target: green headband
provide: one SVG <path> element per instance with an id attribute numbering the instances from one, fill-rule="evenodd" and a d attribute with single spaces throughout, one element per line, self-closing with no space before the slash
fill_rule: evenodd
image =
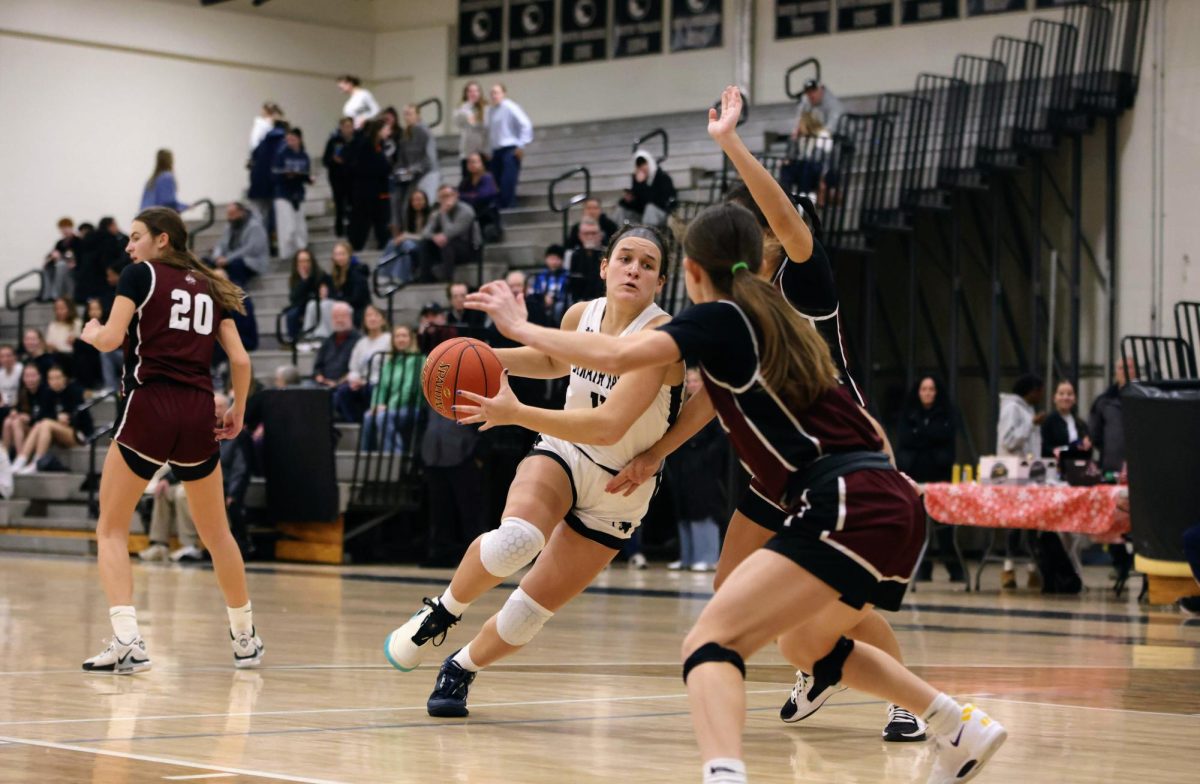
<path id="1" fill-rule="evenodd" d="M 749 265 L 745 262 L 738 262 L 731 266 L 731 275 L 735 275 L 740 270 L 749 270 Z"/>

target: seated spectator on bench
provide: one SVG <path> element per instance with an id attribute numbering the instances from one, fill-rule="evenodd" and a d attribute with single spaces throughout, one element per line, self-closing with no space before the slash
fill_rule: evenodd
<path id="1" fill-rule="evenodd" d="M 327 286 L 332 283 L 329 275 L 323 272 L 312 253 L 305 248 L 294 253 L 289 281 L 289 299 L 285 317 L 289 337 L 295 339 L 301 331 L 311 329 L 316 324 L 316 301 L 319 297 L 319 288 L 323 283 Z"/>
<path id="2" fill-rule="evenodd" d="M 604 296 L 605 288 L 604 281 L 600 279 L 600 268 L 605 252 L 605 246 L 602 240 L 602 230 L 597 220 L 586 218 L 581 221 L 580 230 L 580 246 L 568 250 L 565 260 L 565 265 L 570 275 L 569 296 L 573 302 L 588 300 Z"/>
<path id="3" fill-rule="evenodd" d="M 25 442 L 12 465 L 15 474 L 31 474 L 39 471 L 39 463 L 46 455 L 51 445 L 59 445 L 67 448 L 84 443 L 94 429 L 89 411 L 76 411 L 84 402 L 83 390 L 76 384 L 70 381 L 61 367 L 53 366 L 48 373 L 46 385 L 41 396 L 40 406 L 35 406 L 32 419 L 33 423 Z"/>
<path id="4" fill-rule="evenodd" d="M 23 336 L 21 358 L 24 365 L 35 364 L 44 378 L 50 368 L 56 364 L 54 355 L 48 352 L 42 332 L 35 328 L 27 328 Z"/>
<path id="5" fill-rule="evenodd" d="M 1061 380 L 1056 387 L 1053 399 L 1054 411 L 1049 414 L 1041 425 L 1041 458 L 1057 457 L 1059 453 L 1065 449 L 1077 450 L 1090 453 L 1092 448 L 1086 423 L 1075 414 L 1077 398 L 1073 384 L 1067 380 Z"/>
<path id="6" fill-rule="evenodd" d="M 664 226 L 674 205 L 677 193 L 672 178 L 663 170 L 659 168 L 656 160 L 649 152 L 639 149 L 634 156 L 634 168 L 630 188 L 626 190 L 618 205 L 619 220 L 624 223 L 638 223 L 658 227 Z"/>
<path id="7" fill-rule="evenodd" d="M 354 326 L 360 326 L 365 308 L 371 303 L 370 274 L 368 267 L 352 255 L 352 249 L 349 243 L 340 240 L 333 246 L 329 293 L 332 299 L 349 304 L 352 309 Z"/>
<path id="8" fill-rule="evenodd" d="M 370 408 L 363 420 L 362 449 L 398 453 L 403 453 L 406 439 L 411 434 L 422 409 L 421 371 L 426 357 L 418 351 L 412 329 L 404 324 L 391 330 L 392 354 L 384 360 L 378 380 L 371 392 Z"/>
<path id="9" fill-rule="evenodd" d="M 250 279 L 267 271 L 270 255 L 270 247 L 267 231 L 260 219 L 239 202 L 232 202 L 227 206 L 226 215 L 228 222 L 220 240 L 205 260 L 209 265 L 226 271 L 230 280 L 240 287 L 244 287 Z"/>
<path id="10" fill-rule="evenodd" d="M 528 289 L 528 294 L 540 299 L 546 315 L 547 325 L 556 327 L 561 323 L 562 317 L 570 303 L 569 273 L 564 266 L 564 248 L 558 244 L 547 247 L 544 256 L 545 268 L 534 275 Z"/>
<path id="11" fill-rule="evenodd" d="M 371 362 L 377 353 L 390 351 L 391 337 L 386 318 L 380 309 L 370 304 L 365 310 L 363 321 L 363 334 L 356 343 L 350 357 L 347 379 L 336 388 L 333 399 L 335 414 L 339 421 L 351 423 L 360 422 L 369 405 L 372 388 L 379 381 L 380 361 Z"/>
<path id="12" fill-rule="evenodd" d="M 431 301 L 424 305 L 419 314 L 417 337 L 418 346 L 421 353 L 428 355 L 438 345 L 444 341 L 458 336 L 458 330 L 448 324 L 446 310 L 440 303 Z"/>
<path id="13" fill-rule="evenodd" d="M 439 208 L 424 229 L 420 255 L 421 268 L 417 279 L 427 282 L 452 280 L 456 266 L 471 260 L 479 244 L 478 227 L 473 209 L 467 204 L 459 201 L 458 191 L 451 185 L 443 185 L 438 191 Z"/>
<path id="14" fill-rule="evenodd" d="M 420 266 L 419 257 L 422 233 L 431 215 L 428 198 L 422 189 L 413 188 L 409 196 L 408 207 L 403 216 L 404 223 L 400 231 L 389 242 L 379 259 L 379 265 L 382 274 L 393 281 L 407 283 L 413 280 Z"/>
<path id="15" fill-rule="evenodd" d="M 17 361 L 15 349 L 9 345 L 0 345 L 0 421 L 6 420 L 9 414 L 17 402 L 17 398 L 20 390 L 23 365 Z"/>
<path id="16" fill-rule="evenodd" d="M 447 307 L 445 312 L 446 318 L 446 323 L 458 329 L 458 334 L 470 337 L 478 337 L 478 333 L 483 327 L 487 319 L 485 314 L 481 311 L 465 309 L 465 301 L 469 291 L 467 284 L 459 282 L 453 282 L 446 287 Z"/>
<path id="17" fill-rule="evenodd" d="M 566 244 L 567 249 L 581 245 L 580 231 L 583 220 L 590 219 L 597 222 L 601 230 L 601 244 L 606 246 L 611 238 L 619 229 L 618 225 L 608 216 L 604 213 L 600 199 L 595 197 L 589 197 L 584 201 L 581 221 L 572 225 L 569 231 Z"/>
<path id="18" fill-rule="evenodd" d="M 121 379 L 123 364 L 123 350 L 119 348 L 112 351 L 100 353 L 94 346 L 76 338 L 74 342 L 74 368 L 76 380 L 86 389 L 95 389 L 116 390 Z M 108 317 L 99 298 L 92 298 L 87 301 L 87 320 L 95 319 L 103 323 Z"/>
<path id="19" fill-rule="evenodd" d="M 152 488 L 151 519 L 149 531 L 149 546 L 137 553 L 140 560 L 147 561 L 203 561 L 204 552 L 201 547 L 183 485 L 175 476 L 168 465 L 161 467 L 149 484 Z M 180 547 L 173 551 L 169 550 L 172 528 L 174 528 Z"/>
<path id="20" fill-rule="evenodd" d="M 53 305 L 53 320 L 49 323 L 45 332 L 45 343 L 47 351 L 53 354 L 56 362 L 70 375 L 73 371 L 74 345 L 82 330 L 82 324 L 75 303 L 66 297 L 57 297 Z"/>
<path id="21" fill-rule="evenodd" d="M 57 225 L 60 236 L 52 249 L 47 255 L 44 261 L 44 285 L 40 298 L 44 300 L 73 294 L 75 269 L 80 237 L 76 234 L 73 221 L 67 216 L 58 221 Z"/>
<path id="22" fill-rule="evenodd" d="M 349 373 L 350 358 L 361 334 L 353 327 L 353 312 L 349 304 L 342 302 L 335 302 L 332 309 L 331 319 L 334 332 L 323 341 L 315 357 L 313 379 L 320 386 L 335 388 L 346 379 Z"/>
<path id="23" fill-rule="evenodd" d="M 471 206 L 479 223 L 483 239 L 487 242 L 499 242 L 503 235 L 498 203 L 499 197 L 499 189 L 492 175 L 486 170 L 481 153 L 472 151 L 466 158 L 466 172 L 458 187 L 461 201 Z"/>
<path id="24" fill-rule="evenodd" d="M 21 382 L 16 397 L 16 402 L 5 417 L 2 434 L 5 456 L 15 456 L 23 449 L 36 412 L 41 409 L 44 396 L 44 377 L 38 366 L 32 363 L 24 363 L 21 375 Z"/>
<path id="25" fill-rule="evenodd" d="M 244 556 L 254 551 L 247 532 L 245 509 L 245 497 L 249 486 L 250 478 L 249 451 L 252 447 L 250 435 L 243 432 L 238 438 L 219 441 L 220 461 L 227 514 L 233 535 Z M 231 404 L 230 397 L 217 393 L 214 397 L 214 410 L 216 421 L 222 421 Z"/>

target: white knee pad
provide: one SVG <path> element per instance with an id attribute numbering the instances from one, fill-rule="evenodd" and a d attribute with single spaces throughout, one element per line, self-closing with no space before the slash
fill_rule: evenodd
<path id="1" fill-rule="evenodd" d="M 543 607 L 526 594 L 522 589 L 517 588 L 510 596 L 497 616 L 497 632 L 503 641 L 514 646 L 523 646 L 533 639 L 547 621 L 552 617 L 553 613 Z"/>
<path id="2" fill-rule="evenodd" d="M 537 527 L 527 521 L 513 517 L 502 519 L 501 525 L 483 535 L 480 544 L 480 556 L 482 564 L 487 571 L 494 576 L 504 578 L 510 576 L 529 564 L 545 545 L 545 537 Z"/>

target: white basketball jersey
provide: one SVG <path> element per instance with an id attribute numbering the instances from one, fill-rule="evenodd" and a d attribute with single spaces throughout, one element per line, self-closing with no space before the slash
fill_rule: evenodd
<path id="1" fill-rule="evenodd" d="M 630 427 L 618 443 L 610 446 L 575 444 L 581 451 L 596 463 L 615 472 L 657 442 L 664 434 L 678 413 L 682 397 L 682 385 L 673 386 L 663 385 L 649 406 Z M 592 408 L 602 405 L 620 377 L 572 365 L 564 406 L 565 410 Z M 577 327 L 577 331 L 600 333 L 607 298 L 599 298 L 588 303 Z M 650 321 L 668 314 L 652 302 L 620 335 L 625 336 L 643 329 Z"/>

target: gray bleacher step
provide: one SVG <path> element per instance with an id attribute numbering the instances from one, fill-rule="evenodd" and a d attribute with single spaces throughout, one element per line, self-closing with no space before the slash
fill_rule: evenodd
<path id="1" fill-rule="evenodd" d="M 38 554 L 45 555 L 93 556 L 96 552 L 96 545 L 94 540 L 90 538 L 63 537 L 5 533 L 0 527 L 0 551 Z"/>
<path id="2" fill-rule="evenodd" d="M 24 517 L 30 505 L 29 499 L 13 498 L 14 499 L 0 500 L 0 527 L 9 526 L 19 524 Z"/>
<path id="3" fill-rule="evenodd" d="M 26 517 L 16 525 L 22 527 L 45 529 L 60 531 L 72 531 L 94 533 L 96 528 L 96 521 L 89 518 L 86 513 L 86 505 L 81 504 L 77 507 L 83 511 L 83 515 L 72 517 Z M 136 526 L 132 529 L 135 534 L 140 532 L 140 526 Z"/>

